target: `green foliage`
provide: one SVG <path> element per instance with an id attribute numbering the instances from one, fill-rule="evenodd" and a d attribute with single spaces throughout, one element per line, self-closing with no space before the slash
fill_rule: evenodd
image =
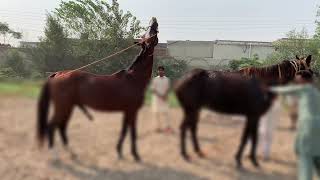
<path id="1" fill-rule="evenodd" d="M 1 81 L 0 84 L 0 94 L 8 96 L 8 95 L 13 96 L 20 96 L 33 98 L 37 98 L 39 95 L 42 82 L 33 81 L 29 81 L 13 79 L 6 79 L 5 81 Z"/>
<path id="2" fill-rule="evenodd" d="M 254 54 L 252 58 L 245 58 L 243 57 L 239 60 L 233 60 L 229 62 L 229 65 L 230 69 L 234 70 L 238 70 L 242 68 L 249 67 L 249 66 L 252 67 L 252 66 L 257 67 L 263 65 L 263 62 L 259 60 L 259 58 L 257 54 Z"/>
<path id="3" fill-rule="evenodd" d="M 283 60 L 286 60 L 295 59 L 296 55 L 300 57 L 307 57 L 308 55 L 312 55 L 312 60 L 313 66 L 312 68 L 316 71 L 320 71 L 319 57 L 320 57 L 319 51 L 320 43 L 320 39 L 314 38 L 310 38 L 308 34 L 304 28 L 300 32 L 295 30 L 290 31 L 285 39 L 277 40 L 279 41 L 274 42 L 274 46 L 276 51 L 266 59 L 265 64 L 271 64 L 278 63 Z"/>
<path id="4" fill-rule="evenodd" d="M 56 14 L 59 20 L 64 26 L 67 31 L 70 32 L 71 37 L 75 38 L 72 42 L 72 52 L 74 57 L 79 61 L 81 65 L 87 64 L 95 60 L 100 59 L 126 47 L 133 44 L 134 38 L 140 34 L 143 29 L 140 25 L 140 22 L 129 12 L 124 12 L 120 9 L 118 1 L 114 0 L 110 3 L 100 0 L 90 1 L 92 0 L 75 0 L 71 1 L 63 1 L 56 10 Z M 109 74 L 127 67 L 131 63 L 134 56 L 139 51 L 136 49 L 131 49 L 115 57 L 105 62 L 89 67 L 87 70 L 94 73 Z"/>
<path id="5" fill-rule="evenodd" d="M 73 0 L 71 1 L 62 1 L 60 5 L 56 10 L 56 14 L 64 25 L 66 26 L 73 36 L 84 39 L 103 40 L 107 40 L 111 41 L 115 43 L 125 38 L 133 38 L 138 35 L 142 29 L 140 26 L 140 22 L 129 12 L 123 12 L 119 7 L 119 3 L 115 0 L 110 3 L 106 1 L 100 0 Z"/>
<path id="6" fill-rule="evenodd" d="M 28 77 L 30 74 L 31 73 L 27 70 L 26 65 L 24 62 L 23 58 L 17 50 L 13 50 L 9 51 L 5 58 L 5 62 L 2 66 L 0 70 L 0 78 L 21 78 Z"/>
<path id="7" fill-rule="evenodd" d="M 47 15 L 47 21 L 45 29 L 45 37 L 41 41 L 37 47 L 29 49 L 29 54 L 33 63 L 40 73 L 41 72 L 44 76 L 46 72 L 53 72 L 61 70 L 69 69 L 74 67 L 78 64 L 74 60 L 72 55 L 70 43 L 67 38 L 67 34 L 64 30 L 63 26 L 59 23 L 57 19 L 51 15 Z"/>
<path id="8" fill-rule="evenodd" d="M 134 39 L 141 31 L 140 22 L 129 12 L 124 13 L 119 7 L 118 1 L 114 0 L 110 3 L 100 0 L 90 1 L 92 0 L 72 0 L 70 1 L 62 1 L 60 5 L 55 11 L 53 15 L 48 15 L 46 28 L 44 37 L 37 48 L 30 49 L 29 53 L 34 64 L 43 76 L 48 72 L 52 72 L 69 69 L 73 69 L 85 65 L 94 61 L 105 57 L 134 43 Z M 104 62 L 88 67 L 86 70 L 94 73 L 109 74 L 127 67 L 131 63 L 138 51 L 137 49 L 132 49 Z"/>
<path id="9" fill-rule="evenodd" d="M 160 66 L 164 66 L 166 75 L 168 77 L 172 80 L 175 80 L 179 78 L 187 71 L 188 67 L 187 63 L 183 60 L 179 60 L 171 57 L 166 57 L 168 58 L 155 59 L 153 70 L 153 75 L 156 76 L 157 74 L 157 67 Z"/>

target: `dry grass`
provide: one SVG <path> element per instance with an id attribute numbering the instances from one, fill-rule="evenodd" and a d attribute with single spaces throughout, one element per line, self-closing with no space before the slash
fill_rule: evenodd
<path id="1" fill-rule="evenodd" d="M 149 108 L 145 106 L 139 114 L 138 132 L 139 136 L 138 147 L 144 163 L 136 164 L 129 153 L 129 140 L 128 136 L 124 147 L 126 159 L 119 161 L 116 156 L 115 147 L 120 128 L 121 114 L 117 113 L 94 113 L 95 118 L 94 122 L 88 121 L 83 114 L 76 110 L 73 116 L 69 129 L 69 134 L 71 146 L 78 155 L 78 159 L 71 159 L 68 153 L 62 149 L 60 138 L 56 137 L 56 147 L 59 151 L 60 161 L 53 161 L 47 149 L 38 150 L 35 140 L 35 111 L 36 103 L 34 99 L 18 97 L 1 97 L 0 108 L 0 180 L 7 180 L 79 180 L 97 180 L 112 179 L 116 180 L 129 179 L 135 180 L 152 179 L 216 179 L 221 180 L 234 179 L 247 180 L 254 179 L 291 180 L 296 178 L 296 162 L 292 147 L 294 133 L 287 130 L 288 121 L 284 115 L 276 132 L 272 151 L 272 160 L 268 162 L 260 161 L 262 169 L 254 169 L 248 160 L 244 157 L 244 165 L 247 171 L 236 171 L 233 157 L 238 146 L 243 123 L 216 115 L 207 116 L 202 114 L 199 133 L 199 138 L 202 146 L 208 155 L 208 159 L 200 159 L 193 154 L 188 140 L 189 152 L 194 157 L 193 164 L 183 161 L 179 153 L 178 129 L 182 114 L 178 108 L 171 110 L 171 117 L 176 131 L 175 135 L 154 133 L 155 126 Z"/>

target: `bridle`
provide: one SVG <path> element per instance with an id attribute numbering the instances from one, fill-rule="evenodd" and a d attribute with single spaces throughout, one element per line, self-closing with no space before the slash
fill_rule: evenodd
<path id="1" fill-rule="evenodd" d="M 305 59 L 299 59 L 301 60 L 297 60 L 289 61 L 291 65 L 294 69 L 295 70 L 294 75 L 296 75 L 300 70 L 301 72 L 301 70 L 303 66 L 305 70 L 309 70 L 311 69 L 310 66 L 308 66 Z M 279 80 L 283 79 L 282 78 L 282 74 L 284 73 L 282 73 L 280 64 L 278 64 L 278 72 Z"/>
<path id="2" fill-rule="evenodd" d="M 311 68 L 307 65 L 306 60 L 293 60 L 295 61 L 290 61 L 290 63 L 293 67 L 295 70 L 295 74 L 300 71 L 301 71 L 302 66 L 302 64 L 305 70 L 310 70 Z"/>

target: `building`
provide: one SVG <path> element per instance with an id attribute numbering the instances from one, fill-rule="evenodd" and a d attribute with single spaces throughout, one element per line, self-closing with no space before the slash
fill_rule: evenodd
<path id="1" fill-rule="evenodd" d="M 167 41 L 167 47 L 168 55 L 177 59 L 185 60 L 191 66 L 195 67 L 208 68 L 212 66 L 219 65 L 226 65 L 229 61 L 234 60 L 241 59 L 242 57 L 249 58 L 256 54 L 257 54 L 260 59 L 264 59 L 273 52 L 275 51 L 273 46 L 271 42 L 247 41 L 218 40 L 214 41 Z"/>
<path id="2" fill-rule="evenodd" d="M 38 46 L 39 42 L 33 42 L 23 41 L 18 42 L 21 44 L 19 46 L 22 48 L 34 48 Z"/>
<path id="3" fill-rule="evenodd" d="M 221 40 L 209 41 L 190 41 L 167 41 L 167 43 L 158 43 L 155 49 L 155 56 L 159 58 L 172 57 L 176 59 L 184 60 L 192 67 L 210 68 L 213 66 L 226 65 L 232 60 L 237 60 L 243 58 L 241 57 L 250 58 L 256 53 L 260 59 L 265 59 L 269 55 L 275 51 L 274 47 L 272 46 L 272 42 L 248 41 Z M 20 41 L 20 47 L 36 47 L 39 42 L 30 42 Z M 139 42 L 139 39 L 135 40 Z"/>

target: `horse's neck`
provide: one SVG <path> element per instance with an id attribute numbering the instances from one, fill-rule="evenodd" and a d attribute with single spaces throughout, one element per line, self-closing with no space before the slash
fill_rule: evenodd
<path id="1" fill-rule="evenodd" d="M 137 64 L 136 65 L 136 66 L 130 69 L 129 70 L 134 78 L 137 84 L 144 89 L 147 85 L 149 82 L 151 78 L 152 73 L 153 61 L 153 56 L 147 56 L 147 57 Z"/>

